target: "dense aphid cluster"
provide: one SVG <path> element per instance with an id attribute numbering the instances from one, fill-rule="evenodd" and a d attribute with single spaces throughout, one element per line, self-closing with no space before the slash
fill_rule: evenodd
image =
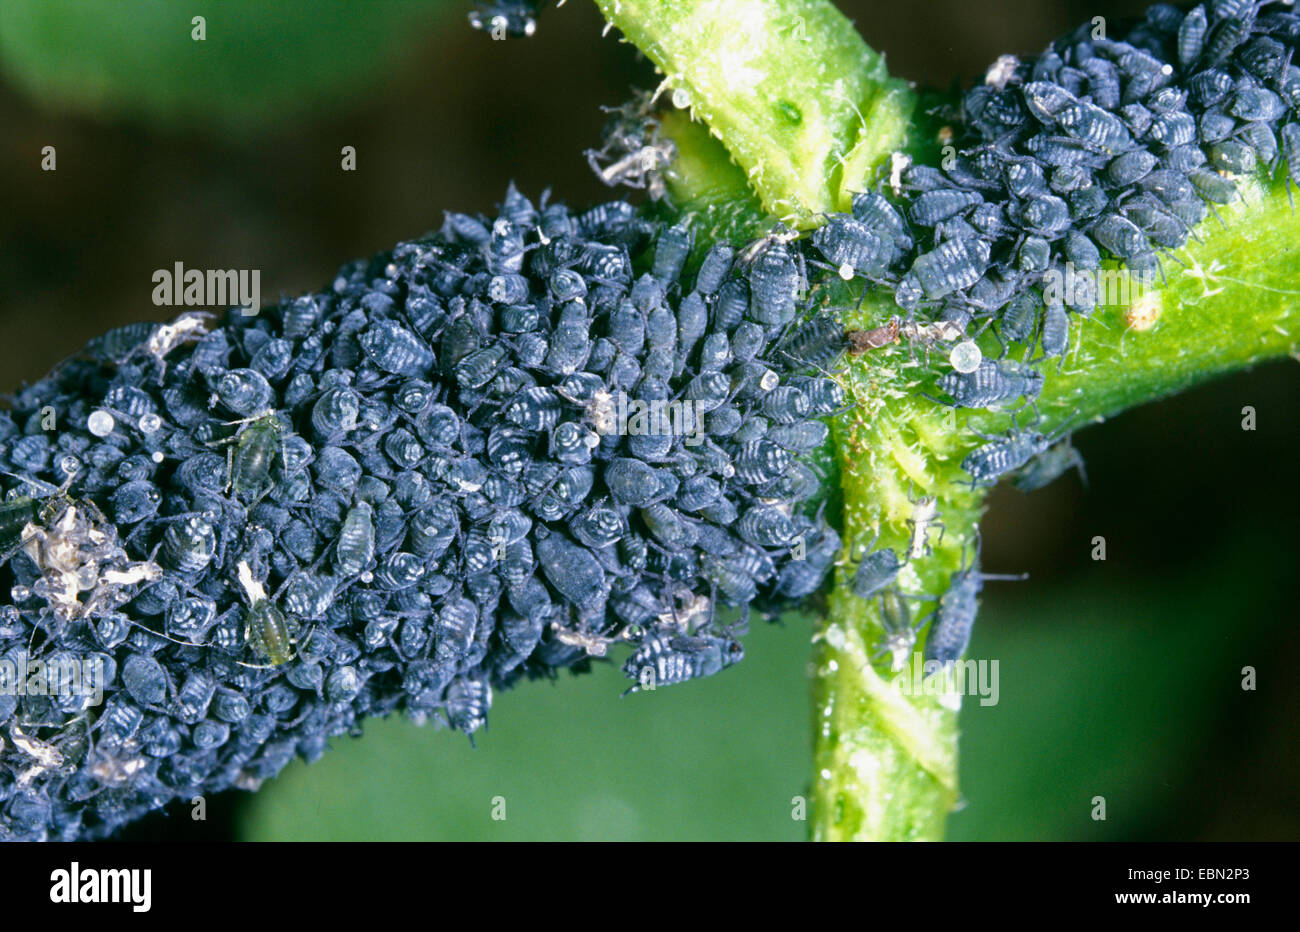
<path id="1" fill-rule="evenodd" d="M 1030 61 L 1004 55 L 950 115 L 954 145 L 933 168 L 896 155 L 878 189 L 855 196 L 851 214 L 834 215 L 812 236 L 809 261 L 826 263 L 846 280 L 862 279 L 891 288 L 907 320 L 850 334 L 850 351 L 861 353 L 903 338 L 915 342 L 939 324 L 953 327 L 940 340 L 954 341 L 991 325 L 1003 344 L 1023 343 L 1034 364 L 1066 354 L 1073 316 L 1088 317 L 1107 296 L 1100 286 L 1115 279 L 1096 275 L 1104 256 L 1119 260 L 1133 277 L 1122 294 L 1131 295 L 1164 273 L 1159 254 L 1183 245 L 1216 204 L 1228 204 L 1237 196 L 1235 179 L 1285 164 L 1288 181 L 1300 181 L 1300 67 L 1291 62 L 1300 40 L 1300 19 L 1286 2 L 1215 1 L 1184 11 L 1158 3 L 1124 39 L 1098 37 L 1091 23 Z M 1035 365 L 975 357 L 972 370 L 956 367 L 937 381 L 945 403 L 963 407 L 1002 407 L 1034 401 L 1044 381 Z M 988 450 L 969 461 L 975 482 L 990 482 L 1048 449 L 1029 436 Z M 1058 473 L 1070 464 L 1066 446 L 1052 458 Z M 1039 469 L 1029 484 L 1046 482 L 1050 471 Z"/>
<path id="2" fill-rule="evenodd" d="M 810 265 L 891 290 L 902 313 L 877 328 L 846 333 L 846 349 L 855 356 L 898 342 L 955 347 L 934 385 L 941 403 L 956 407 L 1005 409 L 1033 404 L 1045 383 L 1041 363 L 1067 353 L 1073 317 L 1087 318 L 1104 300 L 1132 300 L 1164 274 L 1160 254 L 1182 246 L 1214 208 L 1237 198 L 1237 179 L 1284 166 L 1287 183 L 1300 183 L 1300 66 L 1291 63 L 1300 41 L 1300 19 L 1285 1 L 1216 0 L 1185 11 L 1160 3 L 1123 39 L 1101 37 L 1094 22 L 1054 44 L 1036 60 L 1003 56 L 947 117 L 953 144 L 932 168 L 896 153 L 876 188 L 854 195 L 851 213 L 833 214 L 803 245 Z M 1005 435 L 987 438 L 961 462 L 973 485 L 991 485 L 1008 474 L 1023 491 L 1040 488 L 1083 461 L 1061 430 L 1052 436 L 1014 422 Z M 903 562 L 921 555 L 927 542 L 914 515 L 912 544 L 907 553 L 867 547 L 850 578 L 853 591 L 863 599 L 885 599 L 886 630 L 882 650 L 897 668 L 917 636 L 897 581 Z M 951 663 L 965 651 L 982 575 L 974 568 L 959 572 L 931 620 L 924 657 L 939 664 Z M 1105 256 L 1119 261 L 1131 276 L 1120 296 L 1104 294 L 1100 284 L 1119 279 L 1097 274 Z M 989 327 L 1005 348 L 1002 359 L 985 358 L 969 339 Z M 1024 361 L 1008 359 L 1013 344 L 1024 345 Z M 801 339 L 817 345 L 814 325 Z M 827 363 L 831 350 L 809 359 Z"/>
<path id="3" fill-rule="evenodd" d="M 836 533 L 802 507 L 822 483 L 804 457 L 827 439 L 822 417 L 843 406 L 840 387 L 779 351 L 805 286 L 797 257 L 778 235 L 742 254 L 715 246 L 688 286 L 689 229 L 653 226 L 620 200 L 577 214 L 556 203 L 534 204 L 511 187 L 497 219 L 451 213 L 440 233 L 344 268 L 330 289 L 218 323 L 193 314 L 171 324 L 121 327 L 18 393 L 0 419 L 0 468 L 11 476 L 1 518 L 6 551 L 0 658 L 24 674 L 24 687 L 0 699 L 0 838 L 97 836 L 171 799 L 257 784 L 298 754 L 314 760 L 331 736 L 356 731 L 362 718 L 398 710 L 470 733 L 485 724 L 493 690 L 604 655 L 614 642 L 631 642 L 625 669 L 636 691 L 711 674 L 741 659 L 743 649 L 714 609 L 809 595 L 822 584 L 840 547 Z M 104 702 L 38 685 L 51 660 L 99 663 Z"/>
<path id="4" fill-rule="evenodd" d="M 827 441 L 826 417 L 844 407 L 843 390 L 823 373 L 843 350 L 861 355 L 895 342 L 956 346 L 934 388 L 951 406 L 1003 408 L 1034 401 L 1044 381 L 1034 362 L 1064 356 L 1072 317 L 1092 314 L 1098 298 L 1084 287 L 1056 296 L 1048 277 L 1096 270 L 1106 254 L 1137 271 L 1159 271 L 1158 250 L 1179 247 L 1213 206 L 1235 197 L 1235 177 L 1282 163 L 1300 181 L 1300 67 L 1291 64 L 1300 22 L 1283 4 L 1221 0 L 1184 12 L 1159 4 L 1124 41 L 1077 32 L 1034 61 L 1002 58 L 951 117 L 958 149 L 937 169 L 895 155 L 883 180 L 805 239 L 779 230 L 740 251 L 716 244 L 696 264 L 690 226 L 654 224 L 622 200 L 579 213 L 509 191 L 497 219 L 449 213 L 441 232 L 344 267 L 331 288 L 250 315 L 198 316 L 116 329 L 15 397 L 0 417 L 0 465 L 8 491 L 0 507 L 0 679 L 0 771 L 0 838 L 94 838 L 174 799 L 256 785 L 299 755 L 311 761 L 365 717 L 399 711 L 470 733 L 485 725 L 494 689 L 586 664 L 624 642 L 632 692 L 713 674 L 741 659 L 744 650 L 716 611 L 804 598 L 821 587 L 842 547 L 838 534 L 808 506 L 823 482 L 807 459 Z M 854 593 L 881 601 L 887 629 L 880 651 L 899 670 L 927 622 L 926 659 L 947 664 L 964 652 L 984 576 L 973 558 L 929 619 L 916 624 L 897 579 L 944 531 L 934 499 L 914 500 L 906 551 L 869 545 L 850 573 Z M 1082 462 L 1068 441 L 1016 426 L 963 461 L 974 485 L 1013 473 L 1021 488 L 1037 488 Z M 633 105 L 590 158 L 604 181 L 662 191 L 656 172 L 673 153 Z M 862 280 L 891 290 L 903 314 L 875 328 L 846 335 L 837 317 L 817 309 L 822 282 Z M 494 2 L 470 15 L 475 26 L 509 35 L 531 34 L 536 4 Z M 985 359 L 969 337 L 988 324 L 1004 343 L 1030 346 L 1023 361 Z"/>

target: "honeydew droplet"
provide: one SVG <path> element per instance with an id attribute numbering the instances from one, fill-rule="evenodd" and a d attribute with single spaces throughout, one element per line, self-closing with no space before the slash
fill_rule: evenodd
<path id="1" fill-rule="evenodd" d="M 162 451 L 154 451 L 151 455 L 151 459 L 156 463 L 162 463 L 165 457 Z"/>
<path id="2" fill-rule="evenodd" d="M 674 107 L 678 109 L 686 109 L 690 107 L 692 103 L 692 97 L 688 89 L 679 87 L 673 90 L 671 101 Z"/>
<path id="3" fill-rule="evenodd" d="M 161 417 L 155 413 L 150 412 L 141 416 L 138 422 L 138 426 L 141 432 L 147 434 L 152 434 L 161 428 Z"/>
<path id="4" fill-rule="evenodd" d="M 979 366 L 982 360 L 982 353 L 977 344 L 970 340 L 966 340 L 956 345 L 950 353 L 949 360 L 954 370 L 964 374 L 974 372 Z"/>
<path id="5" fill-rule="evenodd" d="M 87 427 L 92 435 L 102 438 L 109 436 L 115 427 L 115 421 L 112 415 L 103 410 L 96 410 L 90 414 L 87 420 Z"/>
<path id="6" fill-rule="evenodd" d="M 852 280 L 854 276 L 854 268 L 848 263 L 844 263 L 839 267 L 838 272 L 839 275 L 843 280 L 848 281 Z"/>

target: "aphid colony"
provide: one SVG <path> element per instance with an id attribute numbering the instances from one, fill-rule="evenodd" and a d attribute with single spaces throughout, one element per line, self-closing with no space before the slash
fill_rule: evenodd
<path id="1" fill-rule="evenodd" d="M 578 214 L 546 199 L 535 205 L 511 187 L 497 219 L 451 213 L 439 233 L 343 268 L 330 290 L 202 326 L 148 325 L 117 329 L 18 394 L 0 418 L 0 468 L 26 480 L 3 505 L 9 553 L 0 580 L 11 601 L 0 627 L 0 658 L 97 655 L 112 663 L 103 706 L 66 712 L 54 696 L 0 697 L 0 725 L 61 749 L 58 765 L 36 769 L 18 742 L 0 750 L 0 837 L 95 837 L 172 799 L 257 784 L 298 754 L 314 760 L 332 736 L 356 731 L 362 718 L 397 711 L 471 732 L 485 724 L 493 689 L 588 664 L 618 641 L 632 648 L 624 668 L 636 691 L 709 675 L 740 660 L 744 651 L 719 610 L 809 595 L 823 583 L 840 548 L 836 532 L 804 507 L 823 481 L 802 457 L 828 439 L 823 417 L 844 406 L 840 386 L 776 344 L 796 333 L 806 289 L 797 249 L 776 235 L 743 252 L 714 246 L 695 275 L 682 274 L 693 244 L 687 226 L 654 226 L 620 200 Z M 686 405 L 703 420 L 698 431 L 617 416 L 640 403 Z M 66 507 L 46 508 L 28 492 L 58 481 Z M 61 430 L 42 430 L 42 410 L 53 407 Z"/>
<path id="2" fill-rule="evenodd" d="M 854 196 L 851 214 L 832 215 L 812 236 L 808 262 L 891 288 L 907 318 L 848 335 L 850 352 L 862 353 L 943 325 L 953 327 L 945 342 L 989 325 L 1004 344 L 1024 343 L 1026 362 L 984 359 L 973 372 L 950 371 L 938 380 L 944 403 L 965 407 L 1006 407 L 1035 400 L 1044 379 L 1033 363 L 1065 356 L 1073 318 L 1091 316 L 1103 295 L 1098 287 L 1050 287 L 1098 271 L 1103 255 L 1121 261 L 1132 275 L 1162 275 L 1161 252 L 1182 246 L 1215 207 L 1237 197 L 1235 178 L 1283 166 L 1288 183 L 1300 182 L 1300 64 L 1292 62 L 1300 37 L 1300 20 L 1289 3 L 1217 0 L 1186 11 L 1158 3 L 1125 38 L 1095 38 L 1092 23 L 1054 44 L 1036 60 L 1003 56 L 985 82 L 967 93 L 950 116 L 956 150 L 939 169 L 895 156 L 889 183 Z M 1010 470 L 1031 468 L 1033 459 L 1048 449 L 1041 436 L 1018 431 L 967 460 L 974 482 L 989 483 Z M 1028 482 L 1040 484 L 1062 469 L 1042 469 Z"/>
<path id="3" fill-rule="evenodd" d="M 839 386 L 819 374 L 847 344 L 837 321 L 810 312 L 809 284 L 859 278 L 894 291 L 901 317 L 846 340 L 857 354 L 900 340 L 954 343 L 987 321 L 1002 340 L 1038 349 L 1021 362 L 964 357 L 936 386 L 953 406 L 1006 407 L 1034 400 L 1043 379 L 1031 363 L 1066 353 L 1071 319 L 1095 310 L 1087 294 L 1045 302 L 1044 276 L 1066 265 L 1092 271 L 1107 253 L 1140 272 L 1158 268 L 1157 250 L 1179 246 L 1212 207 L 1235 197 L 1234 176 L 1283 162 L 1300 176 L 1300 67 L 1291 64 L 1300 20 L 1281 5 L 1220 0 L 1186 14 L 1161 4 L 1123 41 L 1078 32 L 1035 60 L 1005 59 L 950 117 L 960 152 L 944 170 L 893 159 L 888 180 L 804 240 L 778 231 L 742 250 L 714 245 L 690 278 L 691 228 L 650 224 L 622 200 L 577 213 L 544 198 L 536 205 L 511 188 L 497 219 L 450 213 L 439 233 L 343 268 L 331 288 L 246 316 L 122 327 L 95 341 L 0 411 L 0 469 L 26 480 L 4 501 L 0 660 L 101 659 L 109 670 L 103 706 L 31 692 L 0 697 L 0 838 L 95 838 L 172 800 L 259 784 L 299 754 L 310 761 L 368 716 L 400 711 L 471 733 L 485 724 L 494 688 L 588 664 L 618 641 L 633 648 L 624 668 L 636 691 L 711 674 L 741 659 L 743 648 L 714 611 L 804 597 L 819 589 L 842 546 L 835 530 L 805 507 L 822 483 L 803 456 L 826 442 L 825 418 L 845 403 Z M 882 649 L 898 664 L 918 636 L 898 574 L 944 530 L 932 501 L 916 500 L 907 552 L 871 551 L 855 568 L 854 592 L 883 601 L 888 630 Z M 1022 488 L 1038 487 L 1081 461 L 1068 443 L 1018 428 L 974 451 L 964 464 L 976 484 L 1013 472 Z M 953 660 L 965 650 L 982 577 L 973 558 L 934 614 L 926 657 Z M 668 149 L 633 136 L 608 139 L 594 160 L 611 182 L 652 185 L 651 167 Z M 621 429 L 620 407 L 689 404 L 704 416 L 701 442 L 653 424 Z M 533 4 L 493 4 L 476 26 L 530 33 Z M 66 488 L 66 503 L 47 509 L 33 495 L 40 483 Z M 60 429 L 42 429 L 51 408 Z"/>

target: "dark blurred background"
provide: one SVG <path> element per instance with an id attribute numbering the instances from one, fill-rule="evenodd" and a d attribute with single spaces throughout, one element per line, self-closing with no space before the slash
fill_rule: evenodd
<path id="1" fill-rule="evenodd" d="M 4 389 L 38 376 L 89 338 L 117 324 L 169 316 L 149 302 L 154 268 L 260 268 L 263 300 L 322 286 L 338 265 L 439 225 L 443 210 L 491 210 L 512 177 L 532 197 L 546 187 L 576 206 L 608 197 L 581 155 L 598 140 L 605 107 L 656 80 L 632 47 L 600 36 L 602 20 L 589 1 L 544 10 L 534 39 L 500 44 L 468 29 L 464 2 L 203 2 L 183 11 L 164 0 L 4 0 L 0 13 L 0 353 Z M 1001 661 L 1000 704 L 963 711 L 962 786 L 968 804 L 950 820 L 955 839 L 1300 839 L 1296 714 L 1300 709 L 1300 640 L 1292 598 L 1300 497 L 1293 480 L 1300 436 L 1292 419 L 1300 369 L 1289 360 L 1215 382 L 1077 435 L 1089 469 L 1087 489 L 1073 475 L 1032 496 L 998 489 L 985 526 L 984 565 L 989 572 L 1030 571 L 1030 582 L 988 587 L 971 654 Z M 800 839 L 807 833 L 790 815 L 792 798 L 808 792 L 811 732 L 807 671 L 811 620 L 791 615 L 782 626 L 754 630 L 745 663 L 712 680 L 620 700 L 619 672 L 525 686 L 496 700 L 491 727 L 472 750 L 461 736 L 382 721 L 309 768 L 297 763 L 258 794 L 209 799 L 206 823 L 179 809 L 136 826 L 128 837 L 288 839 Z M 919 0 L 909 3 L 840 2 L 897 75 L 942 88 L 970 84 L 1001 52 L 1033 53 L 1057 35 L 1099 14 L 1116 25 L 1146 4 L 1101 0 Z M 207 42 L 192 42 L 190 16 L 207 15 Z M 339 170 L 343 145 L 356 147 L 358 171 Z M 39 170 L 44 145 L 57 147 L 57 172 Z M 1240 430 L 1242 406 L 1257 408 L 1258 430 Z M 1107 797 L 1107 821 L 1089 818 L 1093 796 Z M 1094 536 L 1106 537 L 1108 560 L 1090 560 Z M 1242 667 L 1258 670 L 1258 690 L 1242 691 Z M 505 799 L 505 821 L 489 816 L 496 796 Z"/>

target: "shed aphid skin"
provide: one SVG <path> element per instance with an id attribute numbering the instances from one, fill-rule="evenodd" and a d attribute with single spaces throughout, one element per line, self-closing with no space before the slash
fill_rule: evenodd
<path id="1" fill-rule="evenodd" d="M 881 592 L 878 597 L 884 634 L 877 643 L 873 659 L 889 656 L 891 672 L 898 673 L 904 670 L 915 649 L 920 629 L 924 627 L 928 619 L 914 624 L 907 602 L 908 597 L 896 587 L 891 587 Z"/>
<path id="2" fill-rule="evenodd" d="M 932 551 L 930 536 L 931 531 L 939 531 L 936 543 L 941 542 L 946 529 L 940 519 L 941 515 L 935 496 L 921 496 L 913 501 L 911 514 L 907 522 L 911 532 L 908 556 L 908 560 L 917 560 L 929 555 Z"/>

